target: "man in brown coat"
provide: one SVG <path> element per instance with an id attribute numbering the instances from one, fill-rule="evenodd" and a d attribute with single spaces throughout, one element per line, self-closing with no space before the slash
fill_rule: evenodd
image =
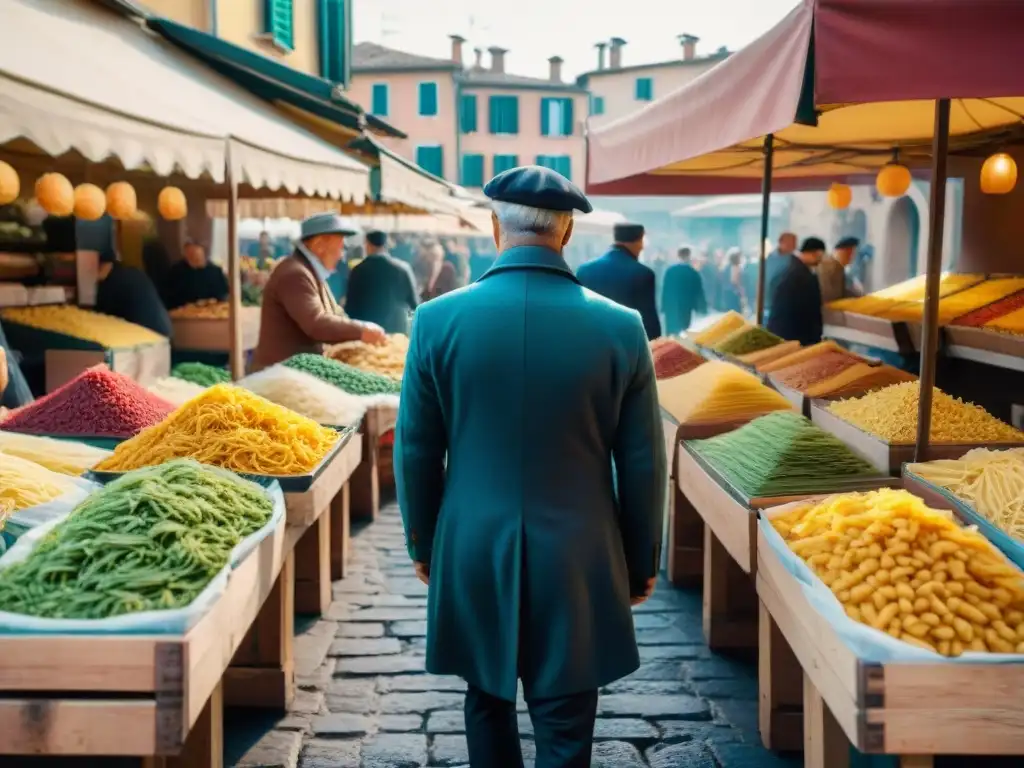
<path id="1" fill-rule="evenodd" d="M 352 320 L 344 315 L 338 307 L 327 285 L 327 280 L 344 256 L 344 236 L 356 234 L 357 230 L 336 213 L 325 213 L 310 217 L 302 223 L 300 238 L 293 253 L 276 265 L 264 289 L 262 302 L 260 336 L 253 358 L 252 370 L 261 370 L 303 352 L 321 353 L 323 345 L 358 340 L 373 344 L 383 344 L 385 340 L 384 330 L 376 324 Z"/>

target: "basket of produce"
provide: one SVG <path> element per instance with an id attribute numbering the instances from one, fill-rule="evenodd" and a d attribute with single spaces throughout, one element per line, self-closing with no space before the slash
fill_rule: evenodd
<path id="1" fill-rule="evenodd" d="M 687 348 L 680 342 L 672 338 L 662 337 L 649 342 L 654 365 L 656 378 L 660 380 L 675 377 L 689 372 L 704 362 L 703 357 Z"/>
<path id="2" fill-rule="evenodd" d="M 188 461 L 174 461 L 127 474 L 88 495 L 69 513 L 27 532 L 0 560 L 0 634 L 184 634 L 213 606 L 226 589 L 233 569 L 284 521 L 284 502 L 278 485 L 260 486 L 226 471 Z"/>
<path id="3" fill-rule="evenodd" d="M 408 337 L 402 334 L 389 334 L 384 345 L 378 346 L 359 341 L 347 342 L 328 347 L 324 352 L 327 357 L 363 370 L 396 379 L 402 379 L 409 343 Z"/>

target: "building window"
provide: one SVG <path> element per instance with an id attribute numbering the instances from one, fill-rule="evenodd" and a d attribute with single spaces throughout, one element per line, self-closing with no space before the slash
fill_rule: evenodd
<path id="1" fill-rule="evenodd" d="M 440 178 L 444 178 L 443 149 L 441 145 L 422 145 L 417 147 L 416 152 L 416 163 L 424 170 Z"/>
<path id="2" fill-rule="evenodd" d="M 321 77 L 346 87 L 350 80 L 351 49 L 352 43 L 352 0 L 318 0 L 318 9 L 319 17 Z M 292 0 L 288 0 L 290 7 Z"/>
<path id="3" fill-rule="evenodd" d="M 387 117 L 389 113 L 389 89 L 387 83 L 376 83 L 372 85 L 371 110 L 371 114 L 381 117 Z"/>
<path id="4" fill-rule="evenodd" d="M 590 114 L 593 116 L 603 115 L 605 111 L 604 97 L 591 95 L 590 102 Z"/>
<path id="5" fill-rule="evenodd" d="M 571 157 L 567 155 L 538 155 L 536 159 L 536 164 L 548 168 L 557 172 L 571 180 Z"/>
<path id="6" fill-rule="evenodd" d="M 436 116 L 438 113 L 438 87 L 436 82 L 423 82 L 419 84 L 419 104 L 418 113 L 422 116 Z"/>
<path id="7" fill-rule="evenodd" d="M 478 188 L 483 186 L 484 178 L 484 156 L 481 154 L 465 154 L 462 156 L 461 179 L 461 184 L 466 187 L 473 188 Z"/>
<path id="8" fill-rule="evenodd" d="M 639 101 L 651 101 L 654 99 L 653 92 L 653 79 L 650 77 L 641 77 L 636 79 L 635 84 L 635 99 Z"/>
<path id="9" fill-rule="evenodd" d="M 573 132 L 573 100 L 569 98 L 541 98 L 541 136 L 571 136 Z"/>
<path id="10" fill-rule="evenodd" d="M 474 94 L 462 94 L 460 98 L 460 129 L 462 133 L 474 133 L 478 130 L 477 115 L 477 96 Z"/>
<path id="11" fill-rule="evenodd" d="M 264 32 L 270 37 L 274 44 L 288 50 L 294 50 L 293 5 L 293 0 L 264 0 Z"/>
<path id="12" fill-rule="evenodd" d="M 491 134 L 516 135 L 519 130 L 518 96 L 489 96 L 489 129 Z"/>
<path id="13" fill-rule="evenodd" d="M 517 155 L 511 154 L 496 154 L 493 158 L 493 174 L 497 175 L 507 170 L 517 167 L 519 164 Z"/>

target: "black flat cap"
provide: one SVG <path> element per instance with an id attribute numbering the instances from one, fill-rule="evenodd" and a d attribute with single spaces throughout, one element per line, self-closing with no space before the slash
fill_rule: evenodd
<path id="1" fill-rule="evenodd" d="M 645 230 L 643 225 L 632 223 L 620 223 L 614 225 L 613 230 L 614 241 L 622 243 L 631 243 L 639 240 L 644 237 Z"/>
<path id="2" fill-rule="evenodd" d="M 856 248 L 860 242 L 858 238 L 851 236 L 847 236 L 840 239 L 835 246 L 836 249 L 851 248 Z"/>
<path id="3" fill-rule="evenodd" d="M 561 212 L 580 211 L 588 214 L 594 209 L 582 191 L 569 180 L 555 171 L 541 166 L 530 165 L 509 169 L 493 177 L 483 189 L 484 195 L 493 200 L 512 203 Z"/>
<path id="4" fill-rule="evenodd" d="M 368 243 L 377 247 L 381 247 L 387 244 L 387 235 L 385 232 L 378 230 L 371 230 L 366 233 L 365 238 Z"/>
<path id="5" fill-rule="evenodd" d="M 799 250 L 802 252 L 821 251 L 826 250 L 826 246 L 823 240 L 817 237 L 808 237 L 802 242 Z"/>

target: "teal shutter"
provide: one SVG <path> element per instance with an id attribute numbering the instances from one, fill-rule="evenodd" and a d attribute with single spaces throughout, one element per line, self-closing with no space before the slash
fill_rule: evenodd
<path id="1" fill-rule="evenodd" d="M 264 0 L 264 30 L 271 38 L 275 44 L 290 50 L 294 49 L 293 0 Z"/>
<path id="2" fill-rule="evenodd" d="M 590 113 L 594 116 L 602 115 L 604 112 L 604 98 L 599 96 L 591 96 L 590 103 Z"/>
<path id="3" fill-rule="evenodd" d="M 653 80 L 649 77 L 637 78 L 635 85 L 635 96 L 636 100 L 645 101 L 649 101 L 653 100 Z"/>
<path id="4" fill-rule="evenodd" d="M 518 134 L 518 96 L 489 96 L 489 129 L 492 134 Z"/>
<path id="5" fill-rule="evenodd" d="M 474 133 L 478 130 L 477 121 L 477 96 L 474 94 L 462 94 L 460 100 L 460 129 L 462 133 Z"/>
<path id="6" fill-rule="evenodd" d="M 419 84 L 419 115 L 424 116 L 436 116 L 438 113 L 438 105 L 437 82 L 424 82 Z"/>
<path id="7" fill-rule="evenodd" d="M 517 167 L 519 164 L 517 155 L 511 154 L 496 154 L 493 158 L 493 173 L 496 175 L 510 169 Z"/>
<path id="8" fill-rule="evenodd" d="M 574 106 L 572 98 L 563 98 L 561 109 L 561 136 L 572 136 L 574 132 Z"/>
<path id="9" fill-rule="evenodd" d="M 552 168 L 550 161 L 550 156 L 546 155 L 538 155 L 536 158 L 536 165 L 547 168 Z"/>
<path id="10" fill-rule="evenodd" d="M 419 146 L 416 150 L 416 163 L 426 171 L 441 178 L 444 178 L 443 149 L 441 146 L 435 145 L 433 146 Z"/>
<path id="11" fill-rule="evenodd" d="M 376 83 L 372 85 L 371 110 L 371 114 L 381 117 L 387 117 L 389 112 L 389 91 L 387 83 Z"/>
<path id="12" fill-rule="evenodd" d="M 462 158 L 461 179 L 461 184 L 466 187 L 475 188 L 483 187 L 484 165 L 484 156 L 481 154 L 464 154 Z"/>
<path id="13" fill-rule="evenodd" d="M 551 135 L 551 129 L 550 110 L 553 99 L 549 98 L 542 98 L 541 101 L 540 117 L 541 121 L 541 136 L 547 136 Z"/>
<path id="14" fill-rule="evenodd" d="M 571 157 L 567 155 L 554 157 L 554 170 L 555 170 L 567 179 L 571 180 L 572 176 L 571 161 Z"/>
<path id="15" fill-rule="evenodd" d="M 350 80 L 352 37 L 352 0 L 317 0 L 320 34 L 320 71 L 322 77 L 346 87 Z M 268 0 L 268 2 L 277 2 L 277 0 Z M 288 0 L 289 7 L 293 0 Z"/>

